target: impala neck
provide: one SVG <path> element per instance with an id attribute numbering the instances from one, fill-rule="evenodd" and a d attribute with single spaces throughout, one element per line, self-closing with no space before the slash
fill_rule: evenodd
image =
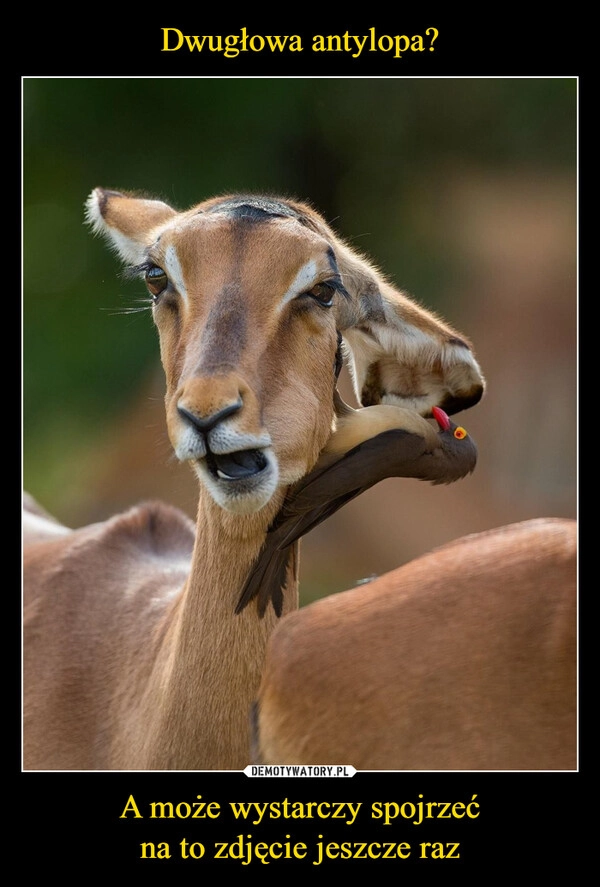
<path id="1" fill-rule="evenodd" d="M 189 578 L 172 611 L 172 619 L 166 633 L 161 683 L 161 712 L 158 733 L 153 743 L 157 758 L 151 766 L 155 769 L 241 769 L 249 763 L 249 713 L 258 691 L 268 639 L 278 620 L 270 606 L 261 620 L 253 603 L 236 616 L 234 610 L 248 573 L 263 544 L 268 526 L 279 508 L 280 500 L 261 510 L 258 515 L 237 516 L 226 513 L 201 488 L 195 545 Z M 284 613 L 298 607 L 297 570 L 285 592 Z"/>

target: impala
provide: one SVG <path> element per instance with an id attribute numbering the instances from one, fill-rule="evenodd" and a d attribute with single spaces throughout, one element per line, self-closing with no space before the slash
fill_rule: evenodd
<path id="1" fill-rule="evenodd" d="M 169 437 L 178 460 L 189 463 L 199 482 L 197 525 L 172 507 L 156 503 L 137 506 L 104 522 L 74 530 L 62 526 L 29 499 L 24 520 L 24 765 L 26 769 L 238 769 L 248 764 L 250 743 L 249 713 L 261 682 L 267 642 L 279 618 L 274 607 L 238 606 L 244 586 L 288 491 L 318 465 L 319 456 L 336 434 L 335 386 L 343 349 L 351 366 L 357 394 L 364 407 L 392 406 L 428 417 L 437 406 L 451 414 L 479 402 L 485 382 L 466 339 L 401 293 L 364 258 L 343 242 L 310 205 L 290 200 L 250 195 L 215 197 L 181 213 L 160 200 L 97 188 L 87 202 L 87 221 L 107 239 L 131 272 L 145 280 L 166 378 L 166 415 Z M 297 542 L 291 543 L 281 604 L 282 622 L 298 605 Z"/>

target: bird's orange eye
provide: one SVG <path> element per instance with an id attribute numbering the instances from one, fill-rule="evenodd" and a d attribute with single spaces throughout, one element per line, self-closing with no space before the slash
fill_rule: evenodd
<path id="1" fill-rule="evenodd" d="M 454 437 L 457 439 L 461 440 L 468 436 L 467 432 L 463 427 L 459 426 L 454 430 Z"/>

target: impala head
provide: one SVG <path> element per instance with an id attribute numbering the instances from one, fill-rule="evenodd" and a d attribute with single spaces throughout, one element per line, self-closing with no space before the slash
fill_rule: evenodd
<path id="1" fill-rule="evenodd" d="M 313 467 L 332 430 L 339 331 L 351 349 L 357 395 L 366 403 L 388 402 L 408 406 L 427 416 L 437 404 L 452 413 L 476 403 L 483 393 L 483 379 L 468 344 L 461 336 L 392 288 L 368 263 L 342 243 L 314 210 L 298 202 L 254 196 L 216 197 L 181 213 L 162 202 L 97 188 L 87 202 L 87 217 L 95 231 L 105 234 L 124 261 L 144 279 L 151 298 L 167 382 L 166 405 L 169 436 L 178 459 L 189 462 L 216 502 L 226 510 L 243 514 L 256 512 L 269 502 L 277 488 L 295 482 Z"/>

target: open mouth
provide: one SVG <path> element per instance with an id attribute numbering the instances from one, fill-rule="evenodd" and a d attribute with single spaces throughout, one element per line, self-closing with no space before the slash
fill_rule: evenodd
<path id="1" fill-rule="evenodd" d="M 230 481 L 242 480 L 253 477 L 261 473 L 269 464 L 263 451 L 259 449 L 250 449 L 224 454 L 216 454 L 208 449 L 206 455 L 206 464 L 213 477 L 219 480 Z"/>
<path id="2" fill-rule="evenodd" d="M 276 490 L 279 476 L 278 464 L 270 445 L 237 450 L 229 453 L 216 453 L 207 447 L 204 457 L 196 459 L 194 466 L 199 479 L 205 486 L 217 505 L 230 512 L 245 515 L 255 513 L 267 504 Z"/>

